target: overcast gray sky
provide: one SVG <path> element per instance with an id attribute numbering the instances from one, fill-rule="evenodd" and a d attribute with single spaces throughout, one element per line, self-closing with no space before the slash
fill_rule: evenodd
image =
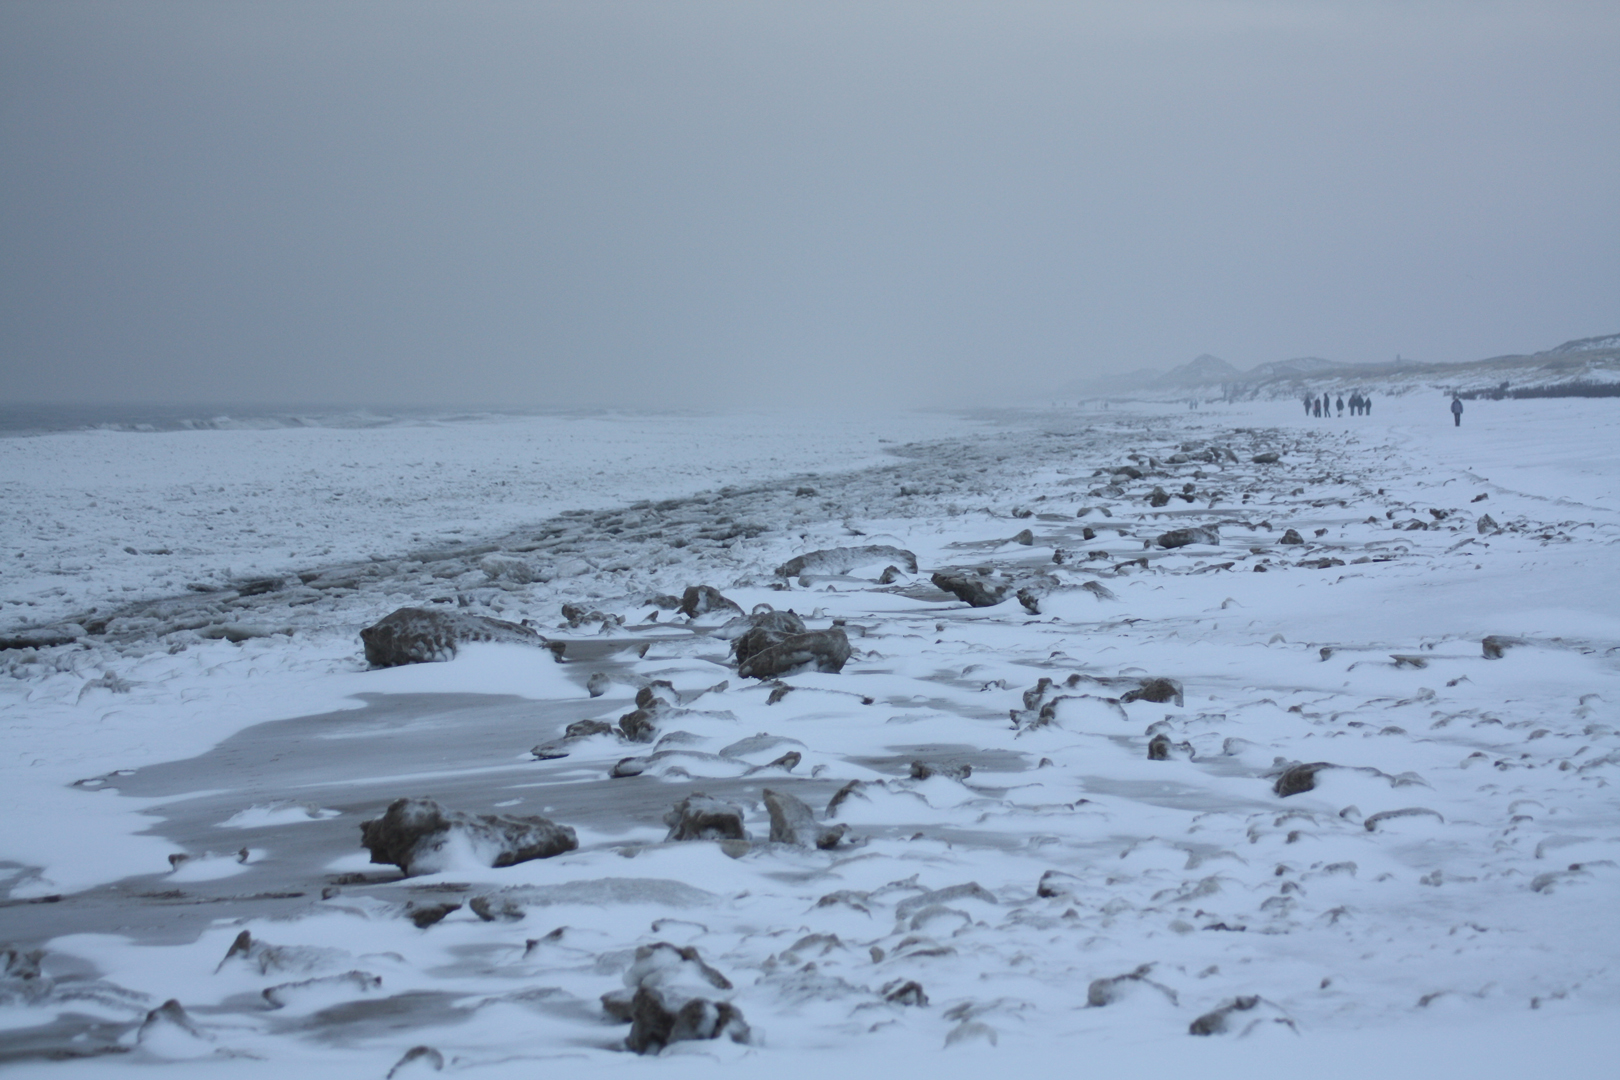
<path id="1" fill-rule="evenodd" d="M 4 1 L 0 19 L 0 400 L 653 406 L 793 400 L 934 403 L 1033 392 L 1097 371 L 1173 366 L 1207 350 L 1240 366 L 1287 358 L 1470 360 L 1620 329 L 1620 2 L 1136 1 L 1125 3 L 681 3 L 42 2 Z"/>

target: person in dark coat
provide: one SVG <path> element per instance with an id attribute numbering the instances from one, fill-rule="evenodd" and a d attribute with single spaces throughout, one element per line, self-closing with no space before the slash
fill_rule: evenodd
<path id="1" fill-rule="evenodd" d="M 1313 397 L 1312 410 L 1312 416 L 1319 418 L 1321 415 L 1321 399 Z"/>
<path id="2" fill-rule="evenodd" d="M 1454 395 L 1450 408 L 1454 418 L 1454 426 L 1460 427 L 1461 416 L 1464 410 L 1460 397 Z"/>
<path id="3" fill-rule="evenodd" d="M 1311 415 L 1313 400 L 1313 396 L 1308 393 L 1303 398 L 1304 409 L 1307 416 Z"/>
<path id="4" fill-rule="evenodd" d="M 1345 408 L 1345 401 L 1342 395 L 1339 395 L 1336 400 L 1336 408 L 1337 414 L 1341 417 L 1343 416 Z"/>
<path id="5" fill-rule="evenodd" d="M 1371 399 L 1369 395 L 1363 397 L 1362 406 L 1362 414 L 1365 416 L 1370 415 L 1371 405 Z"/>

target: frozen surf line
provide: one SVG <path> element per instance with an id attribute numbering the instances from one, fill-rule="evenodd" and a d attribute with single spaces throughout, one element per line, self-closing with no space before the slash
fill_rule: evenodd
<path id="1" fill-rule="evenodd" d="M 452 547 L 581 508 L 596 509 L 807 472 L 857 468 L 881 460 L 892 445 L 961 431 L 960 418 L 918 413 L 889 418 L 743 415 L 609 414 L 493 417 L 477 422 L 362 429 L 209 430 L 161 433 L 71 432 L 0 441 L 0 533 L 10 541 L 0 569 L 0 631 L 42 625 L 123 606 L 132 597 L 175 596 L 194 584 L 208 588 L 335 563 L 393 557 L 413 548 Z"/>

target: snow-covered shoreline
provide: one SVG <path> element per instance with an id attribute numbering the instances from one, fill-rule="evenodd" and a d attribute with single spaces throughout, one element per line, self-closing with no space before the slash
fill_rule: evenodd
<path id="1" fill-rule="evenodd" d="M 1410 1049 L 1409 1065 L 1492 1027 L 1564 1044 L 1570 1075 L 1593 1063 L 1620 996 L 1607 910 L 1617 877 L 1620 600 L 1620 420 L 1605 401 L 1477 402 L 1456 430 L 1435 402 L 1403 399 L 1370 422 L 1302 420 L 1295 405 L 1036 414 L 973 425 L 940 416 L 816 432 L 736 417 L 694 429 L 586 428 L 616 469 L 597 479 L 583 455 L 545 491 L 520 475 L 546 456 L 538 437 L 495 424 L 452 427 L 427 458 L 498 471 L 469 493 L 422 482 L 396 512 L 379 501 L 403 483 L 375 429 L 312 441 L 306 462 L 264 432 L 183 432 L 234 441 L 230 462 L 270 460 L 294 490 L 258 496 L 337 535 L 317 558 L 377 566 L 330 589 L 302 581 L 265 594 L 196 593 L 211 619 L 270 629 L 237 641 L 135 621 L 69 646 L 1 657 L 8 907 L 0 907 L 0 938 L 46 949 L 40 978 L 0 983 L 0 1049 L 81 1045 L 113 1056 L 31 1069 L 74 1076 L 187 1057 L 211 1076 L 279 1068 L 382 1075 L 412 1044 L 434 1045 L 452 1070 L 584 1072 L 627 1059 L 595 998 L 616 986 L 637 944 L 689 944 L 728 976 L 754 1042 L 676 1044 L 711 1067 L 846 1069 L 923 1052 L 964 1071 L 1075 1052 L 1189 1068 L 1254 1068 L 1370 1038 Z M 353 845 L 357 823 L 406 794 L 430 794 L 473 812 L 547 813 L 580 831 L 580 850 L 554 859 L 399 880 Z M 849 629 L 856 653 L 842 674 L 789 675 L 782 694 L 728 670 L 725 643 L 653 613 L 650 595 L 699 584 Z M 589 644 L 588 659 L 558 665 L 545 650 L 475 645 L 449 663 L 365 672 L 354 630 L 399 605 L 436 601 L 533 623 L 554 641 Z M 48 610 L 61 617 L 90 600 L 120 513 L 162 503 L 149 475 L 95 481 L 107 458 L 84 453 L 49 494 L 24 492 L 31 527 L 84 533 L 49 549 L 72 585 Z M 656 678 L 684 695 L 650 747 L 593 735 L 551 762 L 527 754 L 575 718 L 615 719 Z M 251 564 L 262 531 L 159 555 L 170 581 L 215 584 L 308 566 L 313 547 Z M 851 841 L 824 853 L 771 844 L 760 788 L 796 791 L 823 816 L 829 792 L 857 781 L 836 817 Z M 913 550 L 922 571 L 881 587 L 870 571 L 790 581 L 773 572 L 793 554 L 858 542 Z M 661 809 L 704 787 L 743 808 L 753 847 L 665 841 Z M 1036 584 L 1032 606 L 966 607 L 928 584 L 929 570 L 981 566 Z M 548 900 L 546 889 L 623 879 L 703 890 L 678 911 L 656 892 L 608 903 Z M 408 901 L 510 896 L 519 920 L 486 922 L 464 907 L 423 931 L 402 915 Z M 241 930 L 306 957 L 298 971 L 220 965 Z M 1186 1035 L 1192 1020 L 1247 994 L 1261 1001 L 1238 1016 L 1231 1049 Z M 796 743 L 803 760 L 767 774 L 753 758 L 718 753 L 759 732 Z M 382 980 L 313 983 L 306 999 L 266 1011 L 259 991 L 354 970 Z M 1312 791 L 1278 796 L 1274 762 L 1331 762 Z M 280 731 L 300 731 L 347 779 L 300 773 Z M 164 484 L 207 492 L 209 463 L 185 449 Z M 1219 543 L 1166 550 L 1154 538 L 1176 526 L 1217 526 Z M 1147 675 L 1177 679 L 1182 701 L 1118 700 Z M 192 1024 L 139 1034 L 142 1016 L 173 996 Z M 1147 965 L 1108 1005 L 1087 1007 L 1089 985 Z M 562 601 L 585 602 L 625 622 L 559 625 Z M 356 462 L 360 505 L 329 509 L 331 484 Z M 389 1001 L 413 1027 L 400 1035 L 358 1019 Z M 910 765 L 980 761 L 966 778 L 913 777 Z M 233 774 L 228 748 L 250 737 L 265 766 Z M 242 501 L 262 475 L 213 482 L 217 502 Z M 426 561 L 405 554 L 453 539 L 477 550 Z M 6 576 L 0 596 L 37 598 L 39 577 Z M 641 776 L 607 779 L 620 758 L 652 754 Z M 926 990 L 927 1006 L 886 1000 L 907 979 Z M 1153 734 L 1165 734 L 1171 759 L 1147 760 Z M 1508 643 L 1499 660 L 1481 652 L 1486 634 Z"/>
<path id="2" fill-rule="evenodd" d="M 640 413 L 420 417 L 380 426 L 238 427 L 162 431 L 78 430 L 0 439 L 0 533 L 7 541 L 0 573 L 0 632 L 185 592 L 188 585 L 219 588 L 240 577 L 282 574 L 348 561 L 399 557 L 410 550 L 474 542 L 572 510 L 596 509 L 807 472 L 860 468 L 880 460 L 894 443 L 945 437 L 972 422 L 944 413 L 901 413 L 892 417 L 857 411 L 841 415 Z"/>

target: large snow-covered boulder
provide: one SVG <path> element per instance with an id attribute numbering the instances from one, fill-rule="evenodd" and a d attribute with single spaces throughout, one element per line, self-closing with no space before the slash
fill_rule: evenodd
<path id="1" fill-rule="evenodd" d="M 795 613 L 770 610 L 749 616 L 749 627 L 734 640 L 733 649 L 738 662 L 738 675 L 763 679 L 772 678 L 811 665 L 819 672 L 834 673 L 840 672 L 852 652 L 846 634 L 838 626 L 824 631 L 810 631 Z"/>
<path id="2" fill-rule="evenodd" d="M 989 607 L 1000 603 L 1006 599 L 1012 588 L 1013 582 L 992 574 L 950 571 L 941 571 L 933 574 L 931 580 L 936 587 L 955 596 L 973 607 Z"/>
<path id="3" fill-rule="evenodd" d="M 471 642 L 504 642 L 542 646 L 545 642 L 536 631 L 518 624 L 483 616 L 424 608 L 406 607 L 397 610 L 360 632 L 367 661 L 374 667 L 387 667 L 452 659 L 461 645 Z"/>
<path id="4" fill-rule="evenodd" d="M 695 947 L 679 947 L 662 941 L 637 948 L 635 960 L 624 976 L 625 989 L 603 995 L 604 1010 L 615 1019 L 632 1022 L 626 1041 L 627 1048 L 639 1054 L 657 1054 L 674 1041 L 709 1040 L 725 1035 L 736 1042 L 747 1043 L 751 1033 L 740 1011 L 728 1000 L 734 986 L 725 976 L 702 960 Z"/>
<path id="5" fill-rule="evenodd" d="M 440 872 L 459 860 L 468 860 L 492 867 L 503 867 L 530 860 L 550 857 L 578 848 L 575 830 L 539 816 L 475 815 L 443 808 L 437 801 L 424 798 L 401 798 L 390 804 L 382 817 L 361 823 L 362 845 L 370 851 L 372 863 L 396 865 L 408 876 Z"/>
<path id="6" fill-rule="evenodd" d="M 843 838 L 848 829 L 847 825 L 826 826 L 817 821 L 813 810 L 801 800 L 788 793 L 765 789 L 763 795 L 771 825 L 770 838 L 772 842 L 828 849 L 835 847 Z"/>
<path id="7" fill-rule="evenodd" d="M 1167 549 L 1173 549 L 1196 544 L 1216 546 L 1220 544 L 1220 537 L 1217 528 L 1212 527 L 1192 527 L 1170 530 L 1160 535 L 1157 539 L 1158 546 Z"/>
<path id="8" fill-rule="evenodd" d="M 665 816 L 665 823 L 671 826 L 666 841 L 705 840 L 748 840 L 748 835 L 744 825 L 742 808 L 724 800 L 708 796 L 700 792 L 695 792 L 678 802 Z"/>

